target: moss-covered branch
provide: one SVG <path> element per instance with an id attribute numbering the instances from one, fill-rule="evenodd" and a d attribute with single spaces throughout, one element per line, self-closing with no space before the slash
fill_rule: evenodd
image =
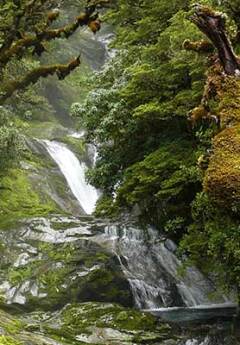
<path id="1" fill-rule="evenodd" d="M 214 51 L 214 47 L 212 43 L 206 40 L 195 41 L 185 40 L 183 44 L 183 48 L 187 50 L 194 51 L 200 53 L 211 53 Z"/>
<path id="2" fill-rule="evenodd" d="M 56 64 L 48 66 L 42 66 L 35 69 L 30 72 L 24 77 L 20 80 L 15 80 L 10 82 L 6 84 L 0 96 L 0 104 L 2 104 L 10 97 L 11 97 L 14 92 L 18 90 L 24 90 L 31 84 L 35 84 L 41 77 L 45 78 L 51 75 L 57 74 L 59 80 L 62 80 L 80 65 L 80 57 L 77 57 L 67 64 L 66 65 L 62 64 Z"/>
<path id="3" fill-rule="evenodd" d="M 16 6 L 17 12 L 12 23 L 12 30 L 6 24 L 3 35 L 3 43 L 0 49 L 0 78 L 4 78 L 4 71 L 10 61 L 15 58 L 21 59 L 29 49 L 31 53 L 40 56 L 45 50 L 45 42 L 60 38 L 68 38 L 75 33 L 78 28 L 82 26 L 88 26 L 94 34 L 101 28 L 101 22 L 98 17 L 99 15 L 97 11 L 98 8 L 111 4 L 111 0 L 106 0 L 86 1 L 87 5 L 82 13 L 71 23 L 60 28 L 52 29 L 51 24 L 59 17 L 59 10 L 47 10 L 57 3 L 55 0 L 36 0 L 26 1 L 12 0 L 16 2 Z M 61 80 L 80 64 L 80 60 L 78 57 L 68 64 L 64 65 L 57 64 L 49 66 L 40 67 L 28 73 L 20 80 L 16 79 L 9 82 L 2 81 L 0 99 L 0 104 L 4 103 L 15 91 L 24 89 L 31 84 L 36 83 L 38 79 L 56 73 Z M 36 15 L 37 19 L 33 19 L 33 24 L 26 28 L 28 21 Z"/>
<path id="4" fill-rule="evenodd" d="M 47 41 L 53 40 L 57 38 L 68 38 L 81 26 L 87 25 L 91 28 L 94 33 L 100 29 L 100 23 L 98 20 L 98 14 L 94 14 L 96 6 L 88 6 L 85 11 L 77 17 L 73 23 L 57 29 L 51 29 L 47 28 L 44 30 L 33 35 L 27 35 L 18 40 L 12 44 L 10 48 L 0 53 L 0 68 L 2 68 L 15 56 L 21 56 L 26 49 L 33 46 L 34 52 L 38 51 L 37 52 L 39 56 L 45 49 L 39 49 L 40 46 L 43 47 L 42 42 Z M 51 15 L 50 20 L 48 17 L 48 22 L 57 19 Z"/>
<path id="5" fill-rule="evenodd" d="M 3 33 L 4 41 L 0 48 L 0 55 L 7 51 L 11 46 L 19 37 L 21 31 L 27 26 L 28 31 L 29 29 L 29 21 L 36 16 L 32 15 L 35 13 L 41 13 L 45 5 L 50 0 L 40 0 L 42 1 L 34 0 L 25 2 L 21 0 L 13 0 L 15 12 L 12 21 L 8 21 L 5 25 L 2 33 Z"/>

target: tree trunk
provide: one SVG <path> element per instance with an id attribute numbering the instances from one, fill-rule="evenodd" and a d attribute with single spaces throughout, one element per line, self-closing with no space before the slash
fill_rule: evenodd
<path id="1" fill-rule="evenodd" d="M 230 40 L 227 35 L 226 31 L 225 22 L 225 18 L 223 14 L 218 12 L 213 11 L 212 9 L 206 6 L 196 5 L 194 12 L 190 19 L 211 41 L 217 50 L 219 58 L 226 74 L 230 75 L 234 75 L 239 72 L 240 66 L 239 61 L 237 57 L 234 53 L 232 45 Z"/>

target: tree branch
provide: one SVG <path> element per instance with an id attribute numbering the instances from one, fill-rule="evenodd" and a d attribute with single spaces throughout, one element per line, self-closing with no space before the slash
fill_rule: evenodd
<path id="1" fill-rule="evenodd" d="M 200 53 L 204 53 L 204 54 L 208 53 L 212 53 L 214 51 L 214 47 L 212 43 L 206 40 L 194 41 L 194 42 L 189 40 L 185 40 L 183 44 L 183 48 L 187 50 L 194 51 Z"/>
<path id="2" fill-rule="evenodd" d="M 6 66 L 13 58 L 17 57 L 21 59 L 28 48 L 32 48 L 32 53 L 40 55 L 45 51 L 44 42 L 64 37 L 69 38 L 80 26 L 88 26 L 94 34 L 100 29 L 101 23 L 98 17 L 97 6 L 104 7 L 111 3 L 114 0 L 87 0 L 87 5 L 82 13 L 76 18 L 74 22 L 57 29 L 53 29 L 49 28 L 52 22 L 57 19 L 59 12 L 55 11 L 46 12 L 57 0 L 31 0 L 24 2 L 21 0 L 11 0 L 15 1 L 19 9 L 18 18 L 13 26 L 11 33 L 5 37 L 6 39 L 0 52 L 0 75 L 2 75 Z M 51 75 L 56 74 L 60 80 L 64 78 L 73 70 L 80 65 L 80 58 L 78 57 L 66 65 L 58 64 L 39 67 L 29 72 L 21 79 L 12 80 L 8 82 L 3 81 L 1 86 L 0 101 L 1 105 L 18 90 L 25 90 L 29 85 L 37 82 L 39 78 Z M 33 17 L 33 21 L 31 21 L 30 29 L 27 29 L 25 34 L 19 30 L 19 26 L 24 29 L 30 18 Z M 42 30 L 37 31 L 36 27 L 39 21 Z M 46 16 L 45 25 L 43 18 L 44 14 Z M 23 15 L 23 7 L 27 12 Z M 24 22 L 20 24 L 21 20 Z"/>
<path id="3" fill-rule="evenodd" d="M 64 37 L 68 38 L 81 26 L 88 25 L 94 33 L 100 29 L 100 22 L 98 19 L 98 13 L 94 14 L 97 5 L 92 5 L 87 7 L 86 7 L 85 11 L 77 17 L 73 23 L 57 29 L 46 29 L 33 35 L 29 35 L 20 39 L 13 43 L 9 49 L 6 49 L 0 53 L 0 70 L 4 68 L 11 59 L 15 56 L 21 56 L 26 49 L 33 46 L 39 56 L 44 50 L 42 43 L 44 41 L 50 41 L 55 39 Z"/>
<path id="4" fill-rule="evenodd" d="M 233 48 L 231 42 L 228 37 L 226 32 L 225 17 L 222 13 L 213 11 L 212 9 L 206 6 L 199 5 L 195 5 L 193 14 L 190 19 L 210 40 L 213 44 L 216 49 L 217 49 L 219 58 L 226 74 L 230 75 L 234 75 L 239 72 L 240 67 L 238 58 L 234 53 Z"/>
<path id="5" fill-rule="evenodd" d="M 12 0 L 15 7 L 15 12 L 13 16 L 13 21 L 9 23 L 7 27 L 5 27 L 3 31 L 5 32 L 4 43 L 0 48 L 0 54 L 1 54 L 10 48 L 13 43 L 18 37 L 20 30 L 20 26 L 25 26 L 29 27 L 29 22 L 28 24 L 29 19 L 33 17 L 33 13 L 37 12 L 41 12 L 40 9 L 42 10 L 43 6 L 50 0 L 41 0 L 40 4 L 37 0 L 28 1 L 26 4 L 23 4 L 22 0 Z M 25 25 L 21 22 L 25 21 Z"/>
<path id="6" fill-rule="evenodd" d="M 41 77 L 45 78 L 51 75 L 56 74 L 59 80 L 62 80 L 80 65 L 80 57 L 77 57 L 67 64 L 66 65 L 62 64 L 58 64 L 47 66 L 42 66 L 35 69 L 29 72 L 23 79 L 19 80 L 15 80 L 10 82 L 5 85 L 3 90 L 0 95 L 0 105 L 4 103 L 8 98 L 12 96 L 15 91 L 20 90 L 24 90 L 31 84 L 35 84 Z"/>

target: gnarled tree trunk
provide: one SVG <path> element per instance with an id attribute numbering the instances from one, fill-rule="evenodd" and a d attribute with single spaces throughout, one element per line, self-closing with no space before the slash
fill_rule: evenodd
<path id="1" fill-rule="evenodd" d="M 196 5 L 195 4 L 194 13 L 190 18 L 193 23 L 197 25 L 200 30 L 208 37 L 215 47 L 217 49 L 219 58 L 226 74 L 230 75 L 234 75 L 239 73 L 240 68 L 240 64 L 238 59 L 234 52 L 231 42 L 226 33 L 225 18 L 222 13 L 213 11 L 212 9 L 206 6 Z"/>

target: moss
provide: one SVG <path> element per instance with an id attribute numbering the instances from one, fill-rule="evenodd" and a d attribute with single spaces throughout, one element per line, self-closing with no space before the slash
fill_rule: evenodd
<path id="1" fill-rule="evenodd" d="M 15 340 L 13 338 L 6 336 L 2 335 L 1 337 L 0 335 L 0 345 L 23 345 L 23 343 Z"/>
<path id="2" fill-rule="evenodd" d="M 240 208 L 240 126 L 240 81 L 232 77 L 227 77 L 217 93 L 219 101 L 219 116 L 221 123 L 221 127 L 222 131 L 213 138 L 213 153 L 210 159 L 208 168 L 204 180 L 204 189 L 215 202 L 220 206 L 233 211 L 238 212 Z"/>
<path id="3" fill-rule="evenodd" d="M 64 143 L 68 145 L 74 153 L 75 153 L 79 156 L 81 156 L 86 155 L 84 139 L 74 138 L 70 136 L 64 136 L 66 137 L 61 137 L 59 140 Z"/>
<path id="4" fill-rule="evenodd" d="M 116 304 L 107 304 L 92 302 L 69 304 L 61 310 L 56 313 L 35 312 L 31 314 L 24 314 L 14 317 L 0 310 L 0 327 L 4 331 L 4 335 L 0 336 L 0 345 L 19 345 L 25 344 L 40 345 L 58 342 L 62 344 L 84 344 L 88 343 L 95 344 L 146 344 L 157 343 L 163 340 L 170 339 L 177 339 L 178 336 L 173 334 L 170 326 L 164 323 L 162 324 L 158 322 L 157 318 L 147 313 L 122 307 Z M 17 324 L 18 328 L 6 329 L 7 324 Z M 75 340 L 82 335 L 83 340 Z M 20 323 L 17 318 L 23 320 Z M 89 336 L 90 341 L 86 341 Z"/>
<path id="5" fill-rule="evenodd" d="M 25 171 L 18 169 L 11 169 L 6 177 L 5 175 L 1 180 L 0 201 L 0 218 L 2 215 L 4 220 L 7 215 L 11 220 L 11 217 L 16 218 L 20 218 L 30 216 L 38 216 L 47 215 L 59 211 L 55 203 L 50 199 L 46 197 L 42 200 L 37 192 L 34 188 L 27 176 Z"/>
<path id="6" fill-rule="evenodd" d="M 137 331 L 152 331 L 157 330 L 157 319 L 151 315 L 134 310 L 128 309 L 124 309 L 118 305 L 114 304 L 108 304 L 94 303 L 90 302 L 79 305 L 76 304 L 70 305 L 64 310 L 62 317 L 64 321 L 64 326 L 69 329 L 74 333 L 77 332 L 87 330 L 90 324 L 100 328 L 107 327 L 116 328 L 120 330 Z M 169 326 L 165 324 L 162 328 L 169 331 Z M 124 312 L 125 318 L 121 317 Z"/>
<path id="7" fill-rule="evenodd" d="M 9 267 L 1 273 L 8 282 L 13 286 L 18 286 L 30 281 L 33 285 L 38 287 L 39 294 L 43 294 L 41 298 L 39 295 L 32 295 L 31 290 L 31 286 L 26 289 L 23 294 L 26 299 L 25 306 L 27 310 L 33 310 L 37 307 L 43 310 L 51 310 L 61 307 L 67 303 L 81 301 L 83 302 L 91 300 L 105 302 L 115 302 L 126 306 L 133 306 L 132 294 L 128 282 L 124 276 L 119 266 L 118 260 L 113 257 L 97 244 L 79 239 L 78 241 L 54 244 L 37 241 L 34 246 L 39 255 L 32 255 L 27 264 L 16 267 L 13 263 L 17 256 L 16 255 L 15 243 L 12 243 L 13 253 L 13 260 L 8 250 L 7 246 L 3 247 L 3 255 L 9 258 L 8 263 Z M 38 222 L 34 230 L 34 221 L 31 224 L 31 230 L 38 233 L 39 229 Z M 72 227 L 70 222 L 69 227 Z"/>
<path id="8" fill-rule="evenodd" d="M 240 81 L 234 77 L 227 77 L 229 78 L 225 78 L 221 88 L 218 90 L 219 106 L 219 114 L 221 122 L 221 127 L 223 128 L 229 125 L 233 126 L 231 125 L 237 124 L 240 120 Z"/>
<path id="9" fill-rule="evenodd" d="M 66 134 L 66 129 L 56 122 L 56 119 L 50 119 L 54 122 L 43 121 L 45 122 L 33 121 L 32 121 L 30 126 L 25 130 L 26 135 L 30 137 L 44 139 L 48 139 L 50 140 L 56 137 L 61 136 Z"/>
<path id="10" fill-rule="evenodd" d="M 235 211 L 239 211 L 240 207 L 240 125 L 232 128 L 227 128 L 214 138 L 213 143 L 213 147 L 214 153 L 210 159 L 209 166 L 206 173 L 204 181 L 204 189 L 219 206 Z"/>
<path id="11" fill-rule="evenodd" d="M 67 76 L 75 69 L 80 66 L 80 56 L 75 58 L 68 63 L 64 65 L 65 64 L 56 64 L 36 67 L 25 75 L 22 79 L 12 80 L 4 84 L 3 91 L 0 96 L 0 104 L 2 104 L 9 98 L 18 90 L 24 90 L 32 84 L 36 84 L 39 79 L 48 77 L 48 76 L 56 74 L 59 80 L 63 80 Z M 14 46 L 15 50 L 17 47 L 17 42 Z M 31 37 L 26 39 L 31 41 Z M 54 29 L 53 32 L 57 32 Z M 25 41 L 23 39 L 19 41 Z"/>

